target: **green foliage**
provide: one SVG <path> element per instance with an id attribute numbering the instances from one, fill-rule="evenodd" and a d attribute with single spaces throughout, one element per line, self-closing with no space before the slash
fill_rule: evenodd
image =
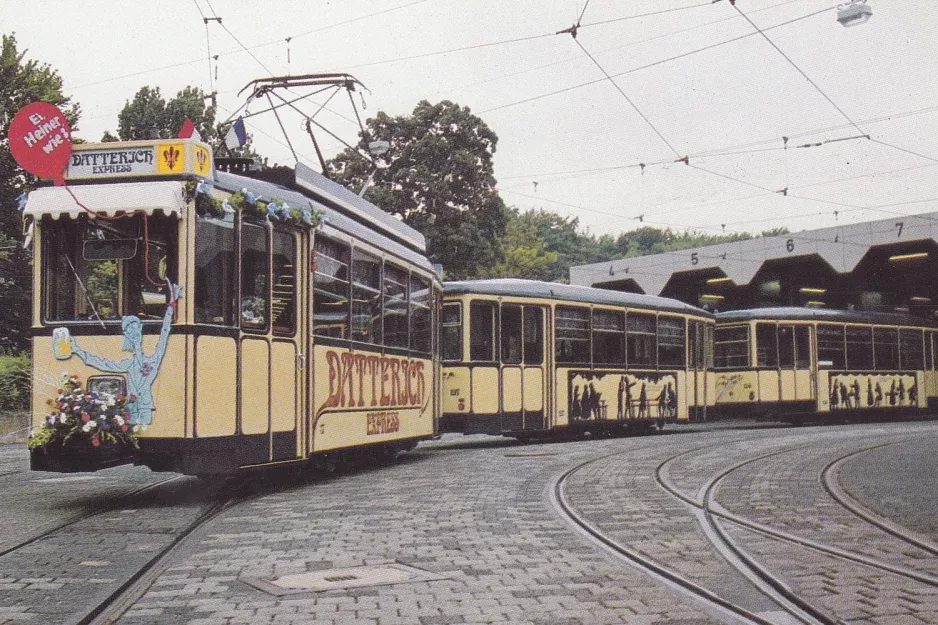
<path id="1" fill-rule="evenodd" d="M 521 212 L 514 208 L 507 210 L 508 224 L 502 243 L 505 253 L 504 259 L 493 267 L 479 270 L 477 277 L 517 277 L 564 282 L 568 279 L 570 267 L 593 263 L 691 248 L 752 238 L 747 234 L 710 235 L 689 231 L 679 232 L 651 227 L 644 227 L 615 236 L 609 235 L 596 236 L 579 228 L 578 220 L 543 210 Z"/>
<path id="2" fill-rule="evenodd" d="M 493 170 L 493 158 L 498 138 L 480 118 L 472 114 L 469 109 L 449 101 L 432 104 L 421 100 L 411 115 L 391 117 L 382 112 L 367 121 L 367 128 L 356 150 L 347 149 L 327 163 L 327 171 L 332 178 L 354 190 L 361 189 L 374 170 L 374 182 L 364 196 L 387 212 L 398 216 L 425 235 L 430 258 L 444 266 L 449 279 L 458 279 L 478 275 L 499 263 L 503 257 L 501 243 L 506 223 L 505 206 L 497 191 Z M 377 168 L 361 154 L 374 139 L 388 141 L 391 148 L 384 154 L 376 157 Z"/>
<path id="3" fill-rule="evenodd" d="M 504 258 L 490 270 L 484 273 L 485 277 L 511 277 L 550 281 L 555 278 L 554 272 L 560 258 L 559 252 L 547 249 L 547 242 L 538 230 L 535 222 L 529 217 L 534 214 L 532 210 L 522 215 L 515 207 L 506 212 L 507 222 L 506 233 L 503 240 Z"/>
<path id="4" fill-rule="evenodd" d="M 62 78 L 48 65 L 26 58 L 26 51 L 19 51 L 14 35 L 1 35 L 0 40 L 0 279 L 0 324 L 5 329 L 0 335 L 0 352 L 19 352 L 29 346 L 28 331 L 30 323 L 31 289 L 31 256 L 20 245 L 24 225 L 18 207 L 17 197 L 35 186 L 36 180 L 21 169 L 11 156 L 7 139 L 8 127 L 17 111 L 27 104 L 37 101 L 45 101 L 60 107 L 75 132 L 81 109 L 62 93 Z"/>
<path id="5" fill-rule="evenodd" d="M 23 410 L 28 409 L 31 390 L 31 366 L 29 354 L 24 353 L 12 356 L 0 355 L 0 411 Z"/>
<path id="6" fill-rule="evenodd" d="M 143 140 L 150 139 L 154 128 L 160 139 L 176 138 L 187 116 L 190 118 L 205 142 L 212 143 L 218 140 L 215 124 L 216 108 L 206 104 L 207 99 L 203 91 L 196 87 L 187 87 L 177 93 L 176 97 L 167 101 L 162 97 L 159 87 L 144 86 L 137 92 L 132 101 L 128 101 L 118 116 L 118 135 L 121 140 Z M 110 134 L 108 131 L 102 141 Z"/>
<path id="7" fill-rule="evenodd" d="M 664 230 L 646 226 L 633 231 L 622 234 L 616 240 L 616 248 L 620 258 L 626 258 L 654 254 L 749 239 L 753 236 L 742 232 L 725 235 L 710 235 L 691 231 L 675 232 L 668 228 Z"/>

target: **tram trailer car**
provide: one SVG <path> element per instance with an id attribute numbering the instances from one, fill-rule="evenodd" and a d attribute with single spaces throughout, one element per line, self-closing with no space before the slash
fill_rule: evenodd
<path id="1" fill-rule="evenodd" d="M 441 322 L 441 353 L 443 373 L 441 432 L 499 434 L 524 439 L 564 433 L 600 435 L 645 430 L 671 422 L 705 419 L 713 397 L 712 378 L 708 378 L 711 356 L 709 347 L 714 323 L 712 314 L 676 300 L 569 285 L 517 279 L 444 282 Z"/>
<path id="2" fill-rule="evenodd" d="M 34 224 L 33 380 L 32 422 L 36 427 L 88 410 L 96 416 L 131 398 L 129 426 L 138 429 L 139 452 L 101 444 L 87 449 L 47 446 L 31 450 L 32 469 L 48 471 L 92 470 L 125 462 L 190 474 L 228 474 L 245 468 L 310 461 L 331 469 L 341 454 L 355 448 L 390 456 L 435 435 L 439 403 L 439 365 L 436 342 L 440 284 L 438 273 L 426 258 L 424 236 L 301 164 L 282 185 L 215 170 L 210 146 L 191 140 L 175 140 L 75 145 L 67 173 L 68 186 L 43 187 L 28 194 L 24 216 Z M 86 427 L 75 436 L 94 436 Z"/>
<path id="3" fill-rule="evenodd" d="M 717 312 L 714 340 L 715 417 L 753 416 L 787 421 L 796 424 L 806 421 L 841 420 L 851 418 L 897 416 L 934 411 L 938 402 L 938 375 L 935 357 L 938 351 L 938 328 L 922 319 L 900 314 L 787 307 Z"/>

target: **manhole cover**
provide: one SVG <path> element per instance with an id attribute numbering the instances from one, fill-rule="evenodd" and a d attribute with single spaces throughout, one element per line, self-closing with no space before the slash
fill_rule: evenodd
<path id="1" fill-rule="evenodd" d="M 394 563 L 383 565 L 364 566 L 316 571 L 273 578 L 241 578 L 247 583 L 261 590 L 278 596 L 282 595 L 354 588 L 436 580 L 444 577 L 401 564 Z"/>

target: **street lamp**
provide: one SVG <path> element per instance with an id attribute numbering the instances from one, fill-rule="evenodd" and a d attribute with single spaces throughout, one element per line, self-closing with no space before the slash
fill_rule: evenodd
<path id="1" fill-rule="evenodd" d="M 390 147 L 390 143 L 388 141 L 380 140 L 376 140 L 369 143 L 368 146 L 369 152 L 374 156 L 380 156 L 384 154 L 388 151 Z"/>
<path id="2" fill-rule="evenodd" d="M 837 21 L 846 27 L 850 27 L 866 23 L 872 15 L 872 9 L 866 4 L 866 0 L 851 0 L 850 2 L 839 6 L 838 9 Z"/>

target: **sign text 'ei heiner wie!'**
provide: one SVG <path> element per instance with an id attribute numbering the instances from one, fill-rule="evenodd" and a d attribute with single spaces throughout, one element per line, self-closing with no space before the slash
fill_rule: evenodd
<path id="1" fill-rule="evenodd" d="M 55 106 L 46 102 L 34 102 L 25 106 L 18 111 L 11 122 L 8 131 L 9 147 L 16 162 L 26 171 L 41 178 L 51 178 L 58 184 L 64 184 L 62 173 L 66 166 L 72 149 L 70 126 L 63 113 Z"/>

